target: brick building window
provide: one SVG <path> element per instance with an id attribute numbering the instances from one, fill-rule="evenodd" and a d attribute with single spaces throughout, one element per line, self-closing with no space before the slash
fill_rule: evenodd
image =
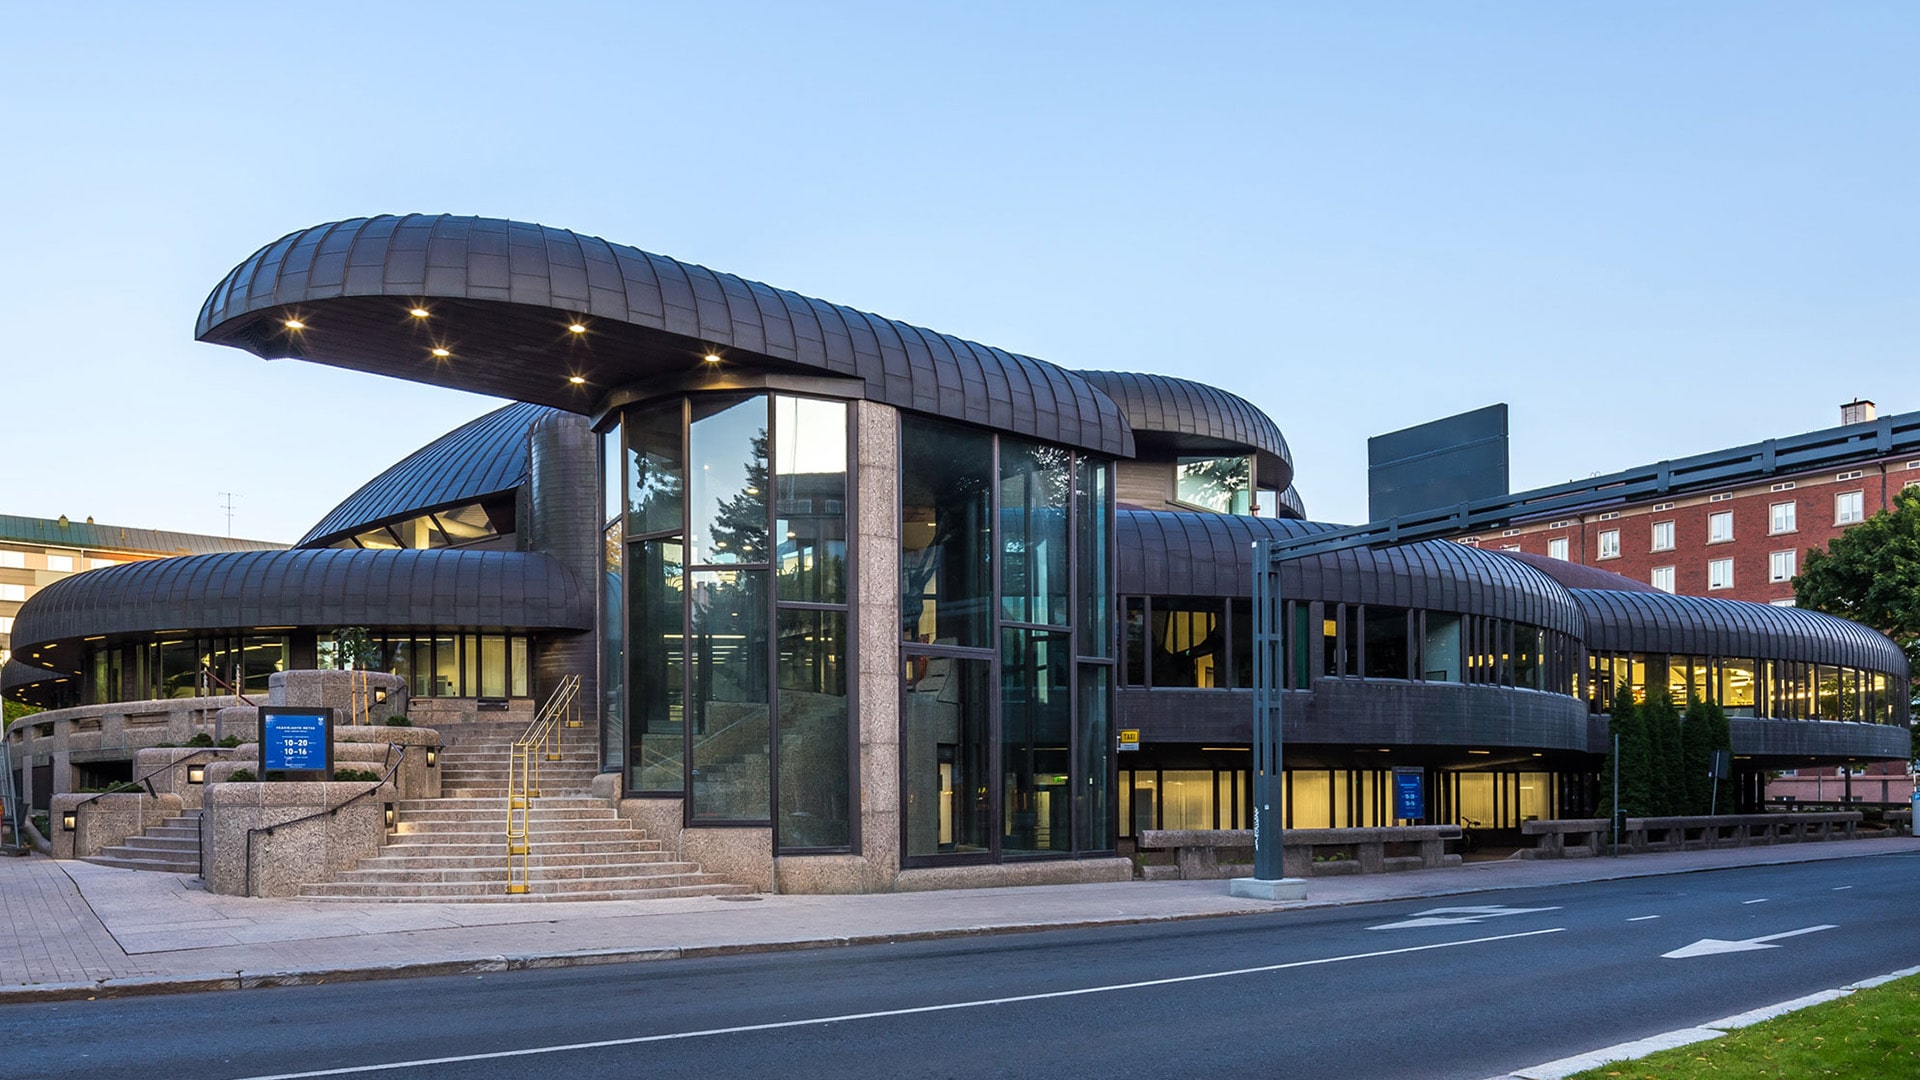
<path id="1" fill-rule="evenodd" d="M 1563 537 L 1550 539 L 1548 543 L 1548 557 L 1565 561 L 1569 559 L 1569 544 L 1567 539 Z"/>
<path id="2" fill-rule="evenodd" d="M 1708 564 L 1708 589 L 1713 590 L 1727 589 L 1733 587 L 1733 558 L 1709 560 Z"/>
<path id="3" fill-rule="evenodd" d="M 1854 491 L 1835 494 L 1835 525 L 1843 525 L 1860 522 L 1864 519 L 1863 507 L 1864 500 L 1862 491 Z"/>
<path id="4" fill-rule="evenodd" d="M 1658 521 L 1652 524 L 1651 551 L 1657 551 L 1673 550 L 1674 546 L 1674 521 Z"/>
<path id="5" fill-rule="evenodd" d="M 1774 503 L 1771 505 L 1769 530 L 1770 534 L 1791 533 L 1797 531 L 1797 503 L 1792 501 Z"/>
<path id="6" fill-rule="evenodd" d="M 1775 583 L 1791 581 L 1797 571 L 1797 551 L 1793 550 L 1771 552 L 1769 558 L 1769 581 Z"/>
<path id="7" fill-rule="evenodd" d="M 1709 543 L 1728 542 L 1733 540 L 1733 515 L 1731 511 L 1714 513 L 1709 515 Z"/>
<path id="8" fill-rule="evenodd" d="M 1668 593 L 1674 593 L 1675 587 L 1674 566 L 1664 566 L 1653 568 L 1651 576 L 1651 583 L 1655 588 Z"/>
<path id="9" fill-rule="evenodd" d="M 1599 535 L 1598 544 L 1598 559 L 1611 559 L 1620 557 L 1620 534 L 1618 529 L 1602 531 Z"/>

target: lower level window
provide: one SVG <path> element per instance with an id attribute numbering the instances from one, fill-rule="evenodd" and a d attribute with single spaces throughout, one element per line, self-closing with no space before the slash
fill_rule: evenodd
<path id="1" fill-rule="evenodd" d="M 1708 586 L 1710 590 L 1731 588 L 1733 584 L 1733 559 L 1718 559 L 1708 561 Z"/>

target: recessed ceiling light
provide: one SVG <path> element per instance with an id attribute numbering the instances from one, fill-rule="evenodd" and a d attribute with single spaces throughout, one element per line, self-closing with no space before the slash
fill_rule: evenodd
<path id="1" fill-rule="evenodd" d="M 587 327 L 583 324 L 578 322 L 570 323 L 567 328 L 571 333 L 578 334 L 586 333 Z"/>
<path id="2" fill-rule="evenodd" d="M 408 311 L 410 315 L 417 318 L 427 318 L 430 314 L 429 310 L 423 307 L 415 306 Z"/>
<path id="3" fill-rule="evenodd" d="M 437 358 L 447 358 L 451 356 L 450 350 L 443 347 L 436 347 L 431 350 L 431 354 Z"/>
<path id="4" fill-rule="evenodd" d="M 570 376 L 568 380 L 570 384 L 577 385 L 583 385 L 586 381 L 583 377 L 576 375 L 574 376 Z"/>
<path id="5" fill-rule="evenodd" d="M 716 353 L 710 352 L 705 355 L 704 360 L 710 364 L 716 364 L 720 362 L 722 358 Z"/>
<path id="6" fill-rule="evenodd" d="M 292 331 L 304 330 L 306 324 L 302 321 L 296 318 L 290 318 L 283 321 L 285 328 Z"/>

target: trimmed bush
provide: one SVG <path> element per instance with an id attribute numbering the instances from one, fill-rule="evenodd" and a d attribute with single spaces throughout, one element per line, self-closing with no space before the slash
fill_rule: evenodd
<path id="1" fill-rule="evenodd" d="M 244 768 L 234 770 L 229 776 L 228 779 L 235 782 L 252 782 L 258 779 L 252 770 Z"/>
<path id="2" fill-rule="evenodd" d="M 395 715 L 390 715 L 385 721 L 385 725 L 391 727 L 412 727 L 410 719 L 403 715 Z"/>

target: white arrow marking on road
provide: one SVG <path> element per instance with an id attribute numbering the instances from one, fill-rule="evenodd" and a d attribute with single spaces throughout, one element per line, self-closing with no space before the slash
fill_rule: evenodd
<path id="1" fill-rule="evenodd" d="M 1495 906 L 1451 907 L 1427 910 L 1408 920 L 1368 927 L 1371 930 L 1450 926 L 1476 924 L 1490 918 L 1559 910 L 1560 907 L 1514 908 Z"/>
<path id="2" fill-rule="evenodd" d="M 1774 934 L 1734 941 L 1715 939 L 1704 939 L 1682 948 L 1663 954 L 1661 958 L 1687 958 L 1728 953 L 1769 949 L 1779 947 L 1768 943 L 1777 940 L 1837 928 L 1835 924 L 1823 924 Z"/>

